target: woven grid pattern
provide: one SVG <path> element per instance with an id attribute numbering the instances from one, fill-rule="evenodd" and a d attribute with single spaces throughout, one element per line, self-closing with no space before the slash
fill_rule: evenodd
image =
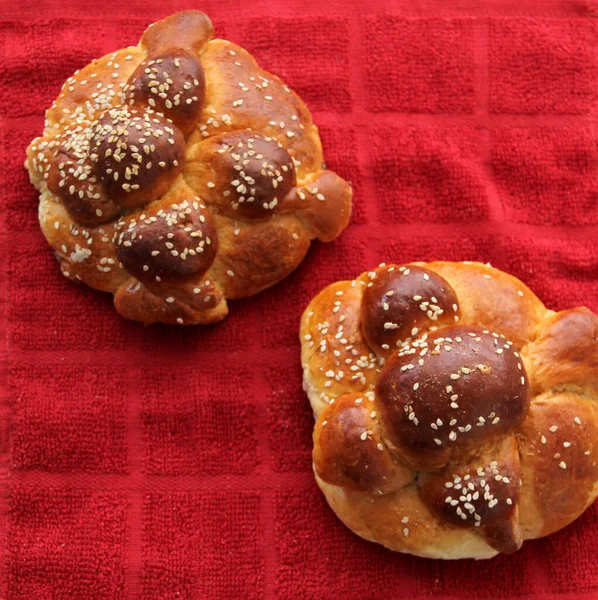
<path id="1" fill-rule="evenodd" d="M 555 310 L 583 303 L 598 312 L 598 155 L 592 117 L 596 99 L 596 4 L 582 0 L 509 1 L 431 0 L 388 8 L 384 2 L 259 0 L 245 5 L 228 0 L 197 3 L 144 1 L 7 0 L 0 7 L 0 122 L 1 182 L 0 241 L 6 257 L 0 270 L 2 365 L 0 419 L 0 596 L 13 600 L 262 598 L 275 599 L 407 597 L 589 600 L 598 597 L 594 558 L 598 550 L 598 507 L 593 507 L 569 528 L 547 539 L 528 543 L 516 555 L 478 564 L 428 561 L 392 553 L 357 538 L 338 522 L 317 490 L 310 467 L 312 417 L 300 383 L 298 327 L 301 310 L 318 290 L 335 280 L 351 277 L 382 261 L 481 260 L 518 276 Z M 354 182 L 355 208 L 351 225 L 336 243 L 315 245 L 298 271 L 274 288 L 251 299 L 232 303 L 230 317 L 215 327 L 181 329 L 124 322 L 114 311 L 110 297 L 64 280 L 35 220 L 38 199 L 22 168 L 27 143 L 42 130 L 43 115 L 65 78 L 97 56 L 137 41 L 148 23 L 191 5 L 209 13 L 219 35 L 241 44 L 303 96 L 320 128 L 328 167 Z"/>

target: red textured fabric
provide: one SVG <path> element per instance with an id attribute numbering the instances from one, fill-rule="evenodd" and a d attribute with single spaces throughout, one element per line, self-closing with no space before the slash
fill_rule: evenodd
<path id="1" fill-rule="evenodd" d="M 12 600 L 253 599 L 282 600 L 384 598 L 597 600 L 598 506 L 551 538 L 529 542 L 515 555 L 480 563 L 431 561 L 395 554 L 356 537 L 338 521 L 316 488 L 310 463 L 312 418 L 302 387 L 297 330 L 300 314 L 311 297 L 328 282 L 353 276 L 379 262 L 444 259 L 487 261 L 520 277 L 554 310 L 583 303 L 598 312 L 598 155 L 594 122 L 598 81 L 596 3 L 588 0 L 435 0 L 394 2 L 345 0 L 161 1 L 155 0 L 5 0 L 0 3 L 0 187 L 2 191 L 0 293 L 0 597 Z M 355 183 L 355 211 L 349 228 L 334 244 L 315 244 L 303 265 L 286 281 L 254 298 L 232 303 L 230 317 L 216 327 L 181 329 L 124 322 L 114 311 L 110 297 L 64 280 L 37 224 L 37 196 L 23 169 L 25 147 L 42 128 L 43 114 L 68 76 L 95 57 L 136 41 L 148 24 L 176 10 L 201 7 L 215 20 L 217 34 L 239 42 L 303 96 L 320 127 L 328 166 Z"/>

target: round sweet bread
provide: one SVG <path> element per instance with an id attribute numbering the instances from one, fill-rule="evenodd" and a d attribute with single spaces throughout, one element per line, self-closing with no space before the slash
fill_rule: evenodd
<path id="1" fill-rule="evenodd" d="M 148 323 L 203 324 L 220 321 L 228 314 L 227 300 L 253 295 L 283 279 L 301 263 L 313 239 L 332 241 L 347 225 L 351 211 L 351 186 L 324 166 L 318 131 L 303 101 L 276 77 L 261 69 L 251 55 L 231 42 L 212 38 L 213 24 L 203 12 L 185 10 L 148 27 L 137 46 L 121 49 L 89 64 L 69 78 L 47 113 L 43 135 L 30 143 L 26 165 L 32 182 L 40 193 L 39 218 L 43 234 L 56 253 L 63 275 L 114 295 L 115 308 L 124 317 Z"/>
<path id="2" fill-rule="evenodd" d="M 486 558 L 518 550 L 524 541 L 553 533 L 577 518 L 598 496 L 598 317 L 584 307 L 553 313 L 518 279 L 481 263 L 434 262 L 381 266 L 354 279 L 331 284 L 312 300 L 302 317 L 301 335 L 304 382 L 315 416 L 313 462 L 316 479 L 333 510 L 348 527 L 361 536 L 398 551 L 434 558 Z"/>

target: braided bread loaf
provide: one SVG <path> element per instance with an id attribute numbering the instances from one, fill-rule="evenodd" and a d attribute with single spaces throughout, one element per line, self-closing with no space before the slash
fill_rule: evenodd
<path id="1" fill-rule="evenodd" d="M 384 265 L 353 280 L 333 283 L 312 300 L 301 319 L 303 381 L 316 417 L 313 458 L 316 479 L 332 508 L 347 526 L 363 537 L 399 551 L 435 558 L 485 558 L 519 549 L 524 540 L 548 535 L 578 518 L 598 494 L 598 317 L 584 307 L 553 313 L 519 279 L 480 263 L 433 262 L 394 266 Z"/>
<path id="2" fill-rule="evenodd" d="M 116 309 L 124 317 L 149 323 L 204 324 L 222 320 L 228 312 L 226 300 L 252 295 L 280 281 L 300 264 L 314 238 L 330 242 L 347 226 L 351 210 L 351 189 L 348 183 L 324 168 L 318 132 L 304 103 L 276 77 L 262 70 L 245 50 L 227 41 L 211 38 L 213 30 L 209 17 L 198 11 L 185 11 L 148 27 L 138 46 L 121 49 L 90 64 L 70 77 L 47 114 L 43 136 L 29 144 L 27 164 L 32 182 L 40 192 L 39 218 L 43 233 L 55 251 L 65 276 L 113 294 Z"/>

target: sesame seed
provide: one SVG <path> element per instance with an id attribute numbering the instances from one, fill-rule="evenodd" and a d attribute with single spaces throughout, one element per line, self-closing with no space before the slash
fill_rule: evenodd
<path id="1" fill-rule="evenodd" d="M 566 463 L 563 461 L 562 460 L 559 464 L 559 467 L 563 469 L 566 469 L 567 467 Z"/>

